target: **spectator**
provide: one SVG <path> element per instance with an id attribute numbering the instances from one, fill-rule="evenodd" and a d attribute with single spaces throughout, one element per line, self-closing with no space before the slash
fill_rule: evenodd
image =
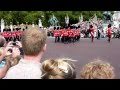
<path id="1" fill-rule="evenodd" d="M 0 63 L 0 79 L 4 78 L 7 72 L 10 67 L 10 62 L 4 62 L 3 59 Z"/>
<path id="2" fill-rule="evenodd" d="M 34 28 L 31 30 L 27 30 L 23 33 L 22 38 L 21 40 L 24 53 L 24 57 L 20 60 L 18 64 L 10 68 L 7 73 L 5 77 L 5 79 L 38 79 L 42 78 L 39 76 L 42 74 L 41 69 L 40 71 L 41 65 L 40 61 L 42 57 L 42 54 L 43 56 L 45 49 L 46 51 L 46 41 L 47 37 L 44 31 L 45 30 L 40 30 L 40 31 Z"/>
<path id="3" fill-rule="evenodd" d="M 0 35 L 0 49 L 2 46 L 3 48 L 6 43 L 6 41 L 4 37 Z"/>
<path id="4" fill-rule="evenodd" d="M 114 79 L 115 74 L 114 73 L 114 69 L 109 63 L 99 60 L 95 60 L 97 61 L 91 62 L 85 65 L 82 69 L 80 75 L 82 80 L 83 79 Z"/>
<path id="5" fill-rule="evenodd" d="M 43 62 L 42 64 L 42 68 L 43 72 L 42 79 L 75 79 L 76 77 L 75 67 L 74 67 L 73 63 L 70 62 L 71 59 L 63 58 L 59 58 L 61 59 L 49 59 Z"/>
<path id="6" fill-rule="evenodd" d="M 17 64 L 20 57 L 19 58 L 20 51 L 16 49 L 12 48 L 12 43 L 14 42 L 8 42 L 10 43 L 6 44 L 6 41 L 4 37 L 2 36 L 0 36 L 0 78 L 3 78 L 6 74 L 8 70 L 11 66 L 13 66 Z M 13 49 L 13 52 L 10 51 Z M 20 45 L 19 42 L 18 45 Z"/>
<path id="7" fill-rule="evenodd" d="M 6 62 L 4 58 L 6 55 L 10 55 L 10 54 L 8 50 L 10 48 L 8 44 L 5 48 L 4 46 L 6 45 L 6 41 L 4 37 L 0 35 L 0 79 L 4 77 L 5 76 L 7 72 L 10 67 L 10 62 Z"/>
<path id="8" fill-rule="evenodd" d="M 20 52 L 19 48 L 15 46 L 15 47 L 12 48 L 12 54 L 5 57 L 6 62 L 10 62 L 10 65 L 11 67 L 17 65 L 20 59 L 21 59 Z"/>

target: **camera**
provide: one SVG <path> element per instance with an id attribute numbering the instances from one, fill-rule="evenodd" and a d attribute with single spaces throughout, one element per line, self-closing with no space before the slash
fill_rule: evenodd
<path id="1" fill-rule="evenodd" d="M 7 50 L 11 53 L 12 53 L 12 49 Z"/>

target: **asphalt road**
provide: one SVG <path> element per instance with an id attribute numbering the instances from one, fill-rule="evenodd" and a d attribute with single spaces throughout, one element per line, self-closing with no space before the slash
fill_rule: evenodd
<path id="1" fill-rule="evenodd" d="M 117 76 L 115 77 L 120 79 L 120 39 L 112 39 L 111 43 L 108 43 L 106 39 L 103 39 L 99 40 L 95 39 L 94 43 L 91 43 L 90 39 L 81 39 L 80 41 L 73 44 L 73 43 L 68 44 L 58 43 L 54 43 L 54 38 L 48 38 L 47 43 L 47 49 L 42 59 L 42 61 L 43 61 L 48 58 L 66 57 L 73 58 L 71 59 L 77 60 L 77 62 L 73 62 L 76 66 L 77 74 L 77 78 L 79 78 L 80 74 L 79 74 L 82 67 L 84 65 L 91 61 L 92 61 L 96 58 L 99 58 L 110 63 L 114 66 L 116 75 Z"/>

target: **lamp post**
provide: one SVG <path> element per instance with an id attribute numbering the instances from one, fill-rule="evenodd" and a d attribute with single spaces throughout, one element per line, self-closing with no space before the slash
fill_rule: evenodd
<path id="1" fill-rule="evenodd" d="M 10 28 L 13 33 L 13 26 L 11 21 L 10 23 Z"/>
<path id="2" fill-rule="evenodd" d="M 42 15 L 41 16 L 44 20 L 44 15 Z M 43 23 L 42 26 L 43 28 Z M 41 21 L 41 23 L 42 23 L 42 22 Z"/>
<path id="3" fill-rule="evenodd" d="M 69 15 L 65 16 L 65 22 L 67 25 L 68 27 L 69 21 L 69 16 L 67 16 Z"/>
<path id="4" fill-rule="evenodd" d="M 39 17 L 39 24 L 38 22 L 39 28 L 40 28 L 44 27 L 42 25 L 41 19 Z"/>
<path id="5" fill-rule="evenodd" d="M 3 32 L 4 27 L 5 29 L 5 24 L 3 19 L 1 19 L 1 32 Z"/>

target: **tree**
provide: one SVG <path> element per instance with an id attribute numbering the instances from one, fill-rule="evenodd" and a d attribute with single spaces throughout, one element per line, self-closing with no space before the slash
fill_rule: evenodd
<path id="1" fill-rule="evenodd" d="M 49 26 L 50 24 L 48 21 L 53 13 L 57 18 L 58 20 L 60 25 L 63 26 L 65 23 L 65 17 L 68 13 L 69 19 L 70 17 L 70 22 L 71 24 L 79 22 L 78 21 L 78 19 L 81 14 L 83 15 L 84 19 L 85 20 L 89 20 L 96 12 L 97 17 L 103 19 L 103 11 L 0 11 L 0 19 L 2 19 L 2 18 L 8 23 L 13 22 L 13 24 L 17 24 L 17 22 L 22 23 L 24 23 L 29 22 L 27 23 L 32 24 L 33 21 L 35 24 L 38 24 L 38 19 L 40 18 L 42 20 L 43 26 Z M 112 13 L 114 12 L 112 11 L 111 11 Z"/>

